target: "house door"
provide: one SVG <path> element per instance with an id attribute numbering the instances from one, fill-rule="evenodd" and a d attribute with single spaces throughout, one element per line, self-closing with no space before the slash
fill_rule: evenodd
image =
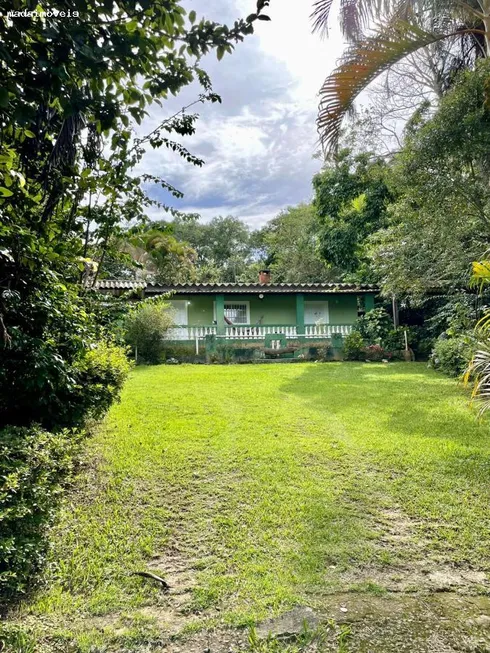
<path id="1" fill-rule="evenodd" d="M 305 301 L 305 305 L 304 320 L 305 324 L 309 325 L 318 324 L 328 324 L 329 319 L 328 308 L 328 301 Z"/>
<path id="2" fill-rule="evenodd" d="M 169 300 L 175 315 L 175 324 L 181 326 L 188 326 L 188 320 L 187 301 L 183 300 Z"/>
<path id="3" fill-rule="evenodd" d="M 172 339 L 185 340 L 187 339 L 188 312 L 188 305 L 186 300 L 170 300 L 170 304 L 174 313 L 174 321 L 177 327 L 172 329 L 170 333 Z"/>

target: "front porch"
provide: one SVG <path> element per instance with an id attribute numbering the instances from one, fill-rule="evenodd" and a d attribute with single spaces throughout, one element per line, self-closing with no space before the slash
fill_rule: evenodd
<path id="1" fill-rule="evenodd" d="M 279 335 L 289 340 L 329 340 L 334 336 L 342 338 L 351 333 L 359 313 L 359 303 L 357 294 L 325 293 L 280 293 L 268 294 L 264 287 L 265 292 L 252 294 L 226 293 L 201 294 L 173 296 L 170 300 L 175 316 L 175 326 L 167 331 L 165 336 L 166 340 L 191 342 L 203 340 L 208 336 L 215 336 L 218 341 L 263 341 L 272 335 Z"/>
<path id="2" fill-rule="evenodd" d="M 352 332 L 353 324 L 318 324 L 290 325 L 226 325 L 222 328 L 223 333 L 219 333 L 217 325 L 206 325 L 200 326 L 178 325 L 167 331 L 164 339 L 178 341 L 192 341 L 205 339 L 208 335 L 214 335 L 225 340 L 264 340 L 269 335 L 283 335 L 288 339 L 296 339 L 300 338 L 311 339 L 329 339 L 334 335 L 346 336 Z"/>

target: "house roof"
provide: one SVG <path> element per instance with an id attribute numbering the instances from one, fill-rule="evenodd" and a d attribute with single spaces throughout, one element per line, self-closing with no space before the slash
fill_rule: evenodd
<path id="1" fill-rule="evenodd" d="M 205 294 L 228 293 L 250 294 L 261 293 L 265 294 L 304 293 L 354 294 L 365 293 L 376 293 L 380 291 L 376 286 L 369 284 L 327 283 L 302 283 L 298 284 L 286 283 L 273 284 L 247 283 L 192 283 L 168 285 L 154 285 L 141 281 L 115 280 L 99 280 L 96 287 L 101 290 L 118 290 L 145 289 L 145 295 L 158 295 L 172 292 L 178 294 Z"/>
<path id="2" fill-rule="evenodd" d="M 107 280 L 98 280 L 95 285 L 96 288 L 102 290 L 124 290 L 141 289 L 146 288 L 147 284 L 143 281 L 125 280 Z"/>

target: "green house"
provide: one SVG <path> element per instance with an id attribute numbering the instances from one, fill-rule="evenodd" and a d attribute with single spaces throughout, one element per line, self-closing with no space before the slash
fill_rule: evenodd
<path id="1" fill-rule="evenodd" d="M 171 340 L 186 341 L 200 340 L 212 335 L 224 340 L 269 340 L 271 335 L 281 335 L 282 339 L 306 340 L 311 339 L 320 340 L 349 334 L 359 316 L 374 307 L 374 299 L 378 291 L 374 286 L 339 283 L 307 283 L 303 284 L 271 283 L 269 272 L 261 272 L 258 283 L 204 283 L 158 286 L 132 281 L 102 280 L 98 283 L 99 290 L 106 293 L 119 294 L 133 290 L 139 290 L 141 298 L 167 295 L 175 313 L 175 327 L 167 332 L 166 338 Z"/>

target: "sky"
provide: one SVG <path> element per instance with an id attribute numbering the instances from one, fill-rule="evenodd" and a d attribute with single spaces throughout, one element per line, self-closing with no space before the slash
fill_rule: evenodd
<path id="1" fill-rule="evenodd" d="M 267 12 L 272 21 L 255 22 L 256 32 L 237 45 L 235 51 L 218 62 L 215 54 L 206 57 L 201 64 L 211 76 L 214 90 L 222 96 L 222 104 L 198 105 L 196 110 L 200 115 L 196 134 L 182 142 L 195 155 L 205 159 L 203 168 L 194 167 L 164 148 L 148 151 L 139 167 L 139 171 L 159 175 L 184 192 L 184 200 L 173 200 L 161 189 L 148 187 L 149 196 L 171 204 L 182 211 L 199 213 L 205 222 L 219 215 L 232 215 L 240 218 L 252 228 L 258 228 L 288 206 L 309 201 L 312 196 L 312 176 L 321 169 L 321 161 L 314 156 L 318 151 L 315 120 L 318 102 L 318 90 L 342 49 L 342 40 L 333 17 L 333 27 L 327 39 L 311 34 L 310 15 L 312 0 L 273 0 Z M 245 17 L 255 9 L 255 0 L 186 0 L 187 9 L 195 9 L 198 15 L 230 25 L 239 17 Z M 190 87 L 161 107 L 154 106 L 141 131 L 146 134 L 163 119 L 194 99 L 199 91 L 196 87 Z M 161 209 L 154 208 L 149 215 L 154 219 L 166 218 Z"/>

